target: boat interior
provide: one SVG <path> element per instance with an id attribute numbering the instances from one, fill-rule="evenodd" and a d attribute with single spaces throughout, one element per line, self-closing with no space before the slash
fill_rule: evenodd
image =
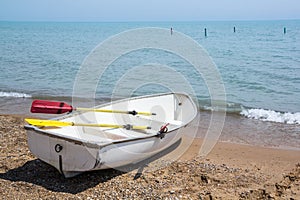
<path id="1" fill-rule="evenodd" d="M 96 107 L 98 109 L 125 110 L 134 110 L 138 112 L 146 111 L 148 112 L 155 113 L 155 115 L 137 115 L 113 113 L 108 113 L 88 111 L 82 112 L 74 112 L 59 118 L 57 120 L 68 122 L 74 122 L 74 124 L 82 123 L 87 124 L 101 124 L 124 125 L 139 126 L 150 127 L 150 129 L 138 129 L 140 130 L 122 128 L 108 127 L 71 126 L 59 127 L 44 127 L 40 128 L 40 131 L 76 140 L 92 143 L 103 144 L 118 141 L 129 140 L 137 138 L 143 138 L 157 135 L 162 126 L 166 125 L 168 122 L 168 131 L 173 131 L 187 124 L 193 117 L 196 111 L 190 99 L 183 95 L 170 93 L 172 94 L 162 96 L 158 95 L 150 98 L 139 98 L 120 101 Z"/>

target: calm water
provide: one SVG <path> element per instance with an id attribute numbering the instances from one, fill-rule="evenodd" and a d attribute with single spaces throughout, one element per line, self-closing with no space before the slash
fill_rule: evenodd
<path id="1" fill-rule="evenodd" d="M 228 103 L 227 109 L 229 114 L 228 123 L 233 127 L 241 123 L 246 117 L 249 122 L 244 128 L 255 127 L 259 122 L 261 127 L 274 127 L 264 132 L 279 130 L 296 138 L 296 143 L 290 146 L 296 147 L 300 144 L 299 134 L 300 112 L 300 20 L 293 21 L 256 21 L 234 22 L 205 22 L 135 23 L 62 23 L 40 22 L 0 22 L 0 113 L 10 113 L 27 114 L 32 98 L 61 99 L 70 99 L 76 74 L 86 56 L 101 42 L 113 35 L 129 29 L 145 27 L 158 27 L 170 29 L 170 27 L 191 37 L 205 48 L 216 64 L 224 82 Z M 204 82 L 201 78 L 193 77 L 193 72 L 185 62 L 167 53 L 163 54 L 159 51 L 150 51 L 146 52 L 135 52 L 117 60 L 112 64 L 112 71 L 108 70 L 105 79 L 104 87 L 97 87 L 96 98 L 105 99 L 111 95 L 113 87 L 118 80 L 130 67 L 155 61 L 157 63 L 165 64 L 178 70 L 190 81 L 196 92 L 202 111 L 211 109 L 208 92 Z M 140 89 L 137 94 L 158 92 L 161 88 L 151 86 Z M 207 28 L 207 37 L 204 36 L 204 28 Z M 255 128 L 251 128 L 251 132 L 258 133 Z M 285 26 L 288 33 L 282 33 Z M 117 72 L 113 67 L 119 65 Z M 232 31 L 236 26 L 236 33 Z M 228 128 L 228 133 L 232 129 Z"/>

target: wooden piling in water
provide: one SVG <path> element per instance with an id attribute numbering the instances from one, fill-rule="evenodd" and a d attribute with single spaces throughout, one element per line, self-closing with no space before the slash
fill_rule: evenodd
<path id="1" fill-rule="evenodd" d="M 286 34 L 286 27 L 284 27 L 284 31 L 283 29 L 284 34 Z"/>
<path id="2" fill-rule="evenodd" d="M 207 29 L 205 27 L 204 32 L 206 38 L 207 36 Z"/>

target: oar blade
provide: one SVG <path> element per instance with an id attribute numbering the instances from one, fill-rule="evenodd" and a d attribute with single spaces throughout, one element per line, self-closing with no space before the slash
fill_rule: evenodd
<path id="1" fill-rule="evenodd" d="M 31 111 L 32 113 L 36 113 L 53 114 L 60 114 L 68 112 L 70 112 L 73 110 L 72 106 L 64 102 L 51 101 L 45 100 L 35 100 L 32 102 Z"/>
<path id="2" fill-rule="evenodd" d="M 51 120 L 47 120 L 33 119 L 26 118 L 25 120 L 28 124 L 36 126 L 53 126 L 60 127 L 67 126 L 71 126 L 74 124 L 71 122 L 67 122 Z"/>

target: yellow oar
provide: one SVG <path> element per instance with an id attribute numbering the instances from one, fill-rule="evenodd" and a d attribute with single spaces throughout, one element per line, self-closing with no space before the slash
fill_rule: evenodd
<path id="1" fill-rule="evenodd" d="M 109 124 L 88 124 L 80 123 L 68 122 L 52 120 L 48 120 L 32 119 L 26 118 L 25 120 L 28 124 L 36 126 L 54 126 L 58 127 L 71 126 L 82 126 L 99 127 L 118 128 L 124 128 L 128 130 L 132 129 L 137 130 L 151 129 L 151 127 L 145 126 L 134 126 L 129 124 L 125 125 Z"/>

